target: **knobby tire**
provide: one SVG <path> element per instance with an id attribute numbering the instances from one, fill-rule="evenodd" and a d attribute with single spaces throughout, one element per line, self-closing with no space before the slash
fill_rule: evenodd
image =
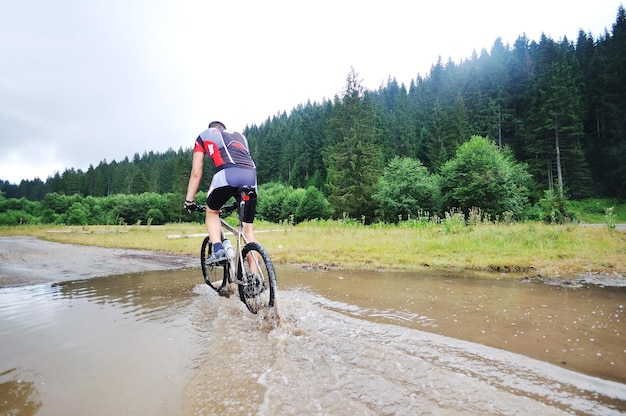
<path id="1" fill-rule="evenodd" d="M 259 244 L 255 242 L 250 242 L 243 247 L 242 252 L 244 270 L 243 271 L 240 264 L 237 271 L 237 277 L 239 293 L 241 301 L 245 304 L 249 311 L 255 314 L 266 308 L 273 308 L 275 303 L 276 281 L 276 277 L 274 267 L 270 257 L 266 250 Z M 249 254 L 255 257 L 258 270 L 258 275 L 259 279 L 250 279 L 251 272 L 250 267 L 246 259 Z"/>

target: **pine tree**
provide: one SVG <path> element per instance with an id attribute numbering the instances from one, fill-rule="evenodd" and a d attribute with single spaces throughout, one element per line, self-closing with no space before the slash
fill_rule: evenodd
<path id="1" fill-rule="evenodd" d="M 444 108 L 442 102 L 437 98 L 429 115 L 425 129 L 425 134 L 424 138 L 426 149 L 427 164 L 434 173 L 452 156 L 456 147 L 449 139 L 450 137 L 447 132 L 450 125 L 448 118 L 449 114 Z"/>
<path id="2" fill-rule="evenodd" d="M 590 173 L 586 162 L 582 154 L 580 141 L 584 135 L 582 122 L 581 97 L 578 81 L 579 77 L 571 49 L 566 40 L 558 44 L 543 35 L 538 50 L 536 75 L 534 81 L 532 104 L 529 120 L 531 129 L 527 141 L 527 149 L 536 155 L 535 172 L 547 171 L 548 190 L 555 184 L 558 197 L 564 198 L 566 184 L 573 196 L 585 196 L 589 194 Z M 563 175 L 568 172 L 568 179 Z"/>
<path id="3" fill-rule="evenodd" d="M 187 158 L 181 151 L 175 158 L 174 168 L 171 185 L 170 192 L 180 196 L 183 200 L 186 192 L 190 174 L 191 168 L 191 154 Z"/>
<path id="4" fill-rule="evenodd" d="M 607 36 L 598 46 L 599 61 L 598 72 L 600 87 L 600 95 L 598 104 L 599 130 L 597 145 L 599 149 L 600 175 L 606 185 L 609 194 L 626 195 L 626 145 L 626 70 L 626 12 L 623 6 L 619 6 L 616 21 L 612 27 L 612 34 Z"/>
<path id="5" fill-rule="evenodd" d="M 131 194 L 141 194 L 149 191 L 149 186 L 148 181 L 145 174 L 139 169 L 135 174 L 131 186 Z"/>
<path id="6" fill-rule="evenodd" d="M 339 135 L 339 142 L 331 147 L 327 154 L 328 171 L 327 186 L 329 197 L 329 201 L 339 216 L 344 213 L 350 217 L 360 219 L 364 217 L 366 221 L 371 221 L 374 215 L 375 204 L 372 199 L 372 190 L 381 172 L 381 157 L 379 149 L 375 146 L 376 136 L 373 126 L 373 112 L 370 101 L 364 96 L 363 88 L 353 67 L 347 77 L 346 89 L 340 104 L 337 116 L 331 119 L 331 131 Z"/>

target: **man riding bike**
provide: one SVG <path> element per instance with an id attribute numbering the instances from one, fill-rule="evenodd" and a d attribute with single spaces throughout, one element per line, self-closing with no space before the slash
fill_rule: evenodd
<path id="1" fill-rule="evenodd" d="M 248 186 L 257 189 L 256 165 L 251 157 L 247 140 L 242 133 L 227 130 L 225 124 L 219 121 L 212 121 L 208 126 L 196 139 L 193 151 L 192 167 L 185 200 L 184 208 L 188 209 L 195 204 L 194 200 L 201 181 L 205 154 L 209 155 L 215 167 L 214 174 L 208 192 L 206 203 L 206 225 L 210 240 L 213 244 L 213 254 L 206 260 L 207 264 L 218 263 L 227 259 L 221 239 L 221 225 L 219 217 L 220 209 L 231 197 L 239 198 L 238 189 L 243 186 Z M 243 233 L 249 242 L 255 242 L 253 224 L 256 211 L 256 194 L 246 202 L 243 217 Z"/>

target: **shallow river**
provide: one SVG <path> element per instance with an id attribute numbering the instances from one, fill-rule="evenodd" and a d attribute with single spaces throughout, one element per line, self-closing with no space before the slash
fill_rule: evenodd
<path id="1" fill-rule="evenodd" d="M 57 284 L 0 289 L 0 414 L 83 415 L 319 415 L 582 414 L 609 415 L 626 413 L 626 288 L 561 288 L 538 283 L 437 275 L 388 273 L 308 272 L 282 267 L 278 269 L 281 326 L 271 330 L 236 299 L 219 298 L 202 283 L 199 269 L 126 275 Z"/>

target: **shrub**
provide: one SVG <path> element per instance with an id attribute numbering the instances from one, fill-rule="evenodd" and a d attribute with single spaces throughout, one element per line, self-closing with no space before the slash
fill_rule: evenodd
<path id="1" fill-rule="evenodd" d="M 529 186 L 532 180 L 525 164 L 519 164 L 514 161 L 512 154 L 508 151 L 501 151 L 495 144 L 480 136 L 473 136 L 470 140 L 459 147 L 454 158 L 444 164 L 441 170 L 441 191 L 443 196 L 445 208 L 458 207 L 464 212 L 468 212 L 472 207 L 480 207 L 484 213 L 492 218 L 499 218 L 506 212 L 516 218 L 523 218 L 528 205 Z"/>
<path id="2" fill-rule="evenodd" d="M 422 211 L 439 212 L 440 190 L 437 175 L 431 175 L 419 160 L 408 158 L 400 158 L 396 157 L 390 161 L 374 188 L 372 197 L 378 206 L 376 214 L 385 221 L 395 223 L 401 220 L 407 220 L 412 217 L 416 217 Z"/>

